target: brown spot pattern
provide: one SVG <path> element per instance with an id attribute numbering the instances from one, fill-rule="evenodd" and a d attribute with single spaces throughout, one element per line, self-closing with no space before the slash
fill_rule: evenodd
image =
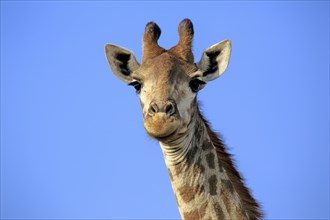
<path id="1" fill-rule="evenodd" d="M 178 190 L 182 199 L 185 203 L 187 203 L 191 201 L 195 198 L 195 189 L 194 187 L 185 185 L 185 186 L 178 188 Z"/>
<path id="2" fill-rule="evenodd" d="M 206 155 L 206 160 L 208 165 L 210 169 L 214 169 L 215 167 L 215 155 L 212 153 L 210 153 Z"/>
<path id="3" fill-rule="evenodd" d="M 191 165 L 194 160 L 195 157 L 198 150 L 198 149 L 196 146 L 194 147 L 188 152 L 187 159 L 187 164 L 190 165 Z"/>
<path id="4" fill-rule="evenodd" d="M 192 211 L 183 213 L 183 219 L 188 220 L 194 220 L 203 219 L 205 216 L 208 204 L 208 201 L 206 201 L 200 208 Z"/>
<path id="5" fill-rule="evenodd" d="M 200 195 L 201 193 L 205 192 L 205 189 L 203 185 L 198 187 L 197 188 L 197 194 Z"/>
<path id="6" fill-rule="evenodd" d="M 196 210 L 192 211 L 183 213 L 183 219 L 186 220 L 194 220 L 199 219 L 199 215 L 198 210 Z"/>
<path id="7" fill-rule="evenodd" d="M 175 168 L 175 175 L 178 176 L 182 173 L 183 169 L 181 165 L 176 165 Z"/>
<path id="8" fill-rule="evenodd" d="M 200 219 L 204 218 L 205 214 L 206 214 L 206 210 L 208 205 L 208 201 L 207 201 L 200 207 L 199 211 L 199 215 Z"/>
<path id="9" fill-rule="evenodd" d="M 193 176 L 194 178 L 198 178 L 204 170 L 202 170 L 206 168 L 199 166 L 201 165 L 195 164 L 193 168 Z"/>
<path id="10" fill-rule="evenodd" d="M 232 195 L 234 193 L 234 189 L 232 184 L 230 180 L 222 180 L 222 181 L 224 185 L 229 191 Z"/>
<path id="11" fill-rule="evenodd" d="M 208 182 L 209 184 L 210 194 L 212 195 L 216 195 L 217 193 L 217 182 L 218 182 L 216 177 L 217 176 L 213 175 L 209 178 Z"/>
<path id="12" fill-rule="evenodd" d="M 218 160 L 218 164 L 220 173 L 223 173 L 224 171 L 223 165 L 222 165 L 221 161 Z"/>
<path id="13" fill-rule="evenodd" d="M 235 211 L 236 209 L 235 213 L 236 213 L 235 219 L 240 220 L 244 220 L 248 218 L 246 217 L 245 217 L 243 213 L 241 208 L 236 206 Z"/>
<path id="14" fill-rule="evenodd" d="M 199 158 L 196 164 L 200 169 L 200 170 L 202 174 L 205 170 L 205 167 L 202 165 L 201 158 Z"/>
<path id="15" fill-rule="evenodd" d="M 230 197 L 228 196 L 230 196 L 227 190 L 228 189 L 223 189 L 220 195 L 220 197 L 224 204 L 226 209 L 229 212 L 227 213 L 231 213 L 231 204 L 229 199 Z"/>
<path id="16" fill-rule="evenodd" d="M 234 189 L 238 194 L 241 199 L 242 203 L 242 207 L 244 207 L 244 212 L 246 212 L 246 216 L 251 219 L 260 219 L 264 216 L 257 201 L 252 197 L 252 195 L 249 190 L 244 184 L 243 180 L 239 173 L 236 169 L 231 157 L 232 155 L 228 153 L 226 147 L 220 137 L 213 131 L 211 129 L 208 122 L 207 122 L 199 111 L 199 114 L 205 125 L 207 130 L 208 135 L 209 135 L 217 154 L 218 161 L 221 162 L 220 171 L 225 170 L 229 178 L 232 183 Z"/>
<path id="17" fill-rule="evenodd" d="M 205 140 L 202 145 L 202 149 L 205 150 L 209 150 L 213 149 L 213 146 L 211 142 L 207 140 Z"/>
<path id="18" fill-rule="evenodd" d="M 195 198 L 196 195 L 199 195 L 205 191 L 205 189 L 203 185 L 192 186 L 188 186 L 186 185 L 184 186 L 179 188 L 178 190 L 181 197 L 184 202 L 187 203 L 191 201 Z"/>
<path id="19" fill-rule="evenodd" d="M 225 216 L 222 209 L 221 208 L 221 207 L 219 203 L 215 203 L 214 205 L 214 209 L 217 217 L 219 220 L 225 219 Z"/>
<path id="20" fill-rule="evenodd" d="M 170 179 L 173 183 L 173 175 L 171 171 L 169 170 L 171 169 L 168 169 L 169 177 L 170 175 Z"/>

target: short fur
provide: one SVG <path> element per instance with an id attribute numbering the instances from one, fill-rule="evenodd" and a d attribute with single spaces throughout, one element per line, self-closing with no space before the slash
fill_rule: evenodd
<path id="1" fill-rule="evenodd" d="M 251 195 L 248 188 L 244 187 L 243 179 L 239 173 L 236 169 L 234 163 L 232 159 L 232 155 L 228 153 L 225 145 L 218 135 L 211 129 L 209 123 L 203 116 L 199 111 L 200 116 L 204 122 L 207 128 L 207 131 L 216 150 L 219 161 L 221 161 L 233 185 L 243 202 L 247 212 L 250 219 L 259 219 L 263 216 L 259 205 Z"/>
<path id="2" fill-rule="evenodd" d="M 216 133 L 212 131 L 208 123 L 199 111 L 197 100 L 197 92 L 204 87 L 206 83 L 219 77 L 226 69 L 228 65 L 231 51 L 231 42 L 227 40 L 215 44 L 204 51 L 200 61 L 195 64 L 192 49 L 192 43 L 194 32 L 192 22 L 188 19 L 184 19 L 179 25 L 178 30 L 180 38 L 178 44 L 167 51 L 158 45 L 158 40 L 162 31 L 154 21 L 147 24 L 143 35 L 143 48 L 142 65 L 137 62 L 133 52 L 115 45 L 107 44 L 105 49 L 109 64 L 113 72 L 120 80 L 135 86 L 139 95 L 144 119 L 144 126 L 150 137 L 157 139 L 161 145 L 178 205 L 182 218 L 187 219 L 202 219 L 206 218 L 227 219 L 258 219 L 262 217 L 259 205 L 245 186 L 242 178 L 236 169 L 231 157 L 222 141 Z M 193 87 L 197 83 L 198 88 Z"/>

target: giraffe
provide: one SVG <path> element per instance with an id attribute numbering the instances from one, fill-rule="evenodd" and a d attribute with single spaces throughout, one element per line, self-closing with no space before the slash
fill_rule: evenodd
<path id="1" fill-rule="evenodd" d="M 208 122 L 200 112 L 197 97 L 198 92 L 209 82 L 221 76 L 228 66 L 231 50 L 231 40 L 225 40 L 205 49 L 199 62 L 195 64 L 192 49 L 192 43 L 194 31 L 192 22 L 188 19 L 183 19 L 178 26 L 179 38 L 177 45 L 167 50 L 158 45 L 158 40 L 162 31 L 156 23 L 150 22 L 146 25 L 142 40 L 143 46 L 142 64 L 138 62 L 132 52 L 124 48 L 110 44 L 105 44 L 105 51 L 108 62 L 113 73 L 116 77 L 134 87 L 140 99 L 145 129 L 150 137 L 159 141 L 161 147 L 180 214 L 183 219 L 259 219 L 263 217 L 259 205 L 245 185 L 231 158 L 222 140 L 211 128 Z"/>

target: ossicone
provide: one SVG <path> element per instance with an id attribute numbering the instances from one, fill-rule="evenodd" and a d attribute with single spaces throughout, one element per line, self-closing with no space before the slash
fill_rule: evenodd
<path id="1" fill-rule="evenodd" d="M 181 21 L 178 27 L 179 39 L 179 40 L 178 44 L 170 49 L 169 51 L 175 55 L 188 62 L 193 63 L 194 63 L 194 57 L 192 51 L 192 44 L 194 33 L 194 29 L 191 20 L 186 18 Z"/>
<path id="2" fill-rule="evenodd" d="M 146 24 L 145 30 L 143 36 L 143 50 L 142 63 L 146 61 L 147 59 L 151 59 L 157 56 L 166 51 L 166 50 L 158 45 L 158 40 L 161 34 L 161 30 L 158 25 L 154 22 L 150 22 Z"/>

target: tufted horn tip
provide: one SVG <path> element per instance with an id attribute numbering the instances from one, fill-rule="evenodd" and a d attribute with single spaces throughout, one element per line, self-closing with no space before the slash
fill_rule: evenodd
<path id="1" fill-rule="evenodd" d="M 149 39 L 152 41 L 157 41 L 159 38 L 161 34 L 161 30 L 158 25 L 154 22 L 151 22 L 147 23 L 147 24 L 145 28 L 144 39 L 148 38 Z"/>
<path id="2" fill-rule="evenodd" d="M 188 36 L 192 37 L 194 34 L 193 24 L 192 23 L 190 19 L 186 18 L 187 19 L 183 19 L 180 23 L 178 27 L 179 35 L 182 36 Z"/>

